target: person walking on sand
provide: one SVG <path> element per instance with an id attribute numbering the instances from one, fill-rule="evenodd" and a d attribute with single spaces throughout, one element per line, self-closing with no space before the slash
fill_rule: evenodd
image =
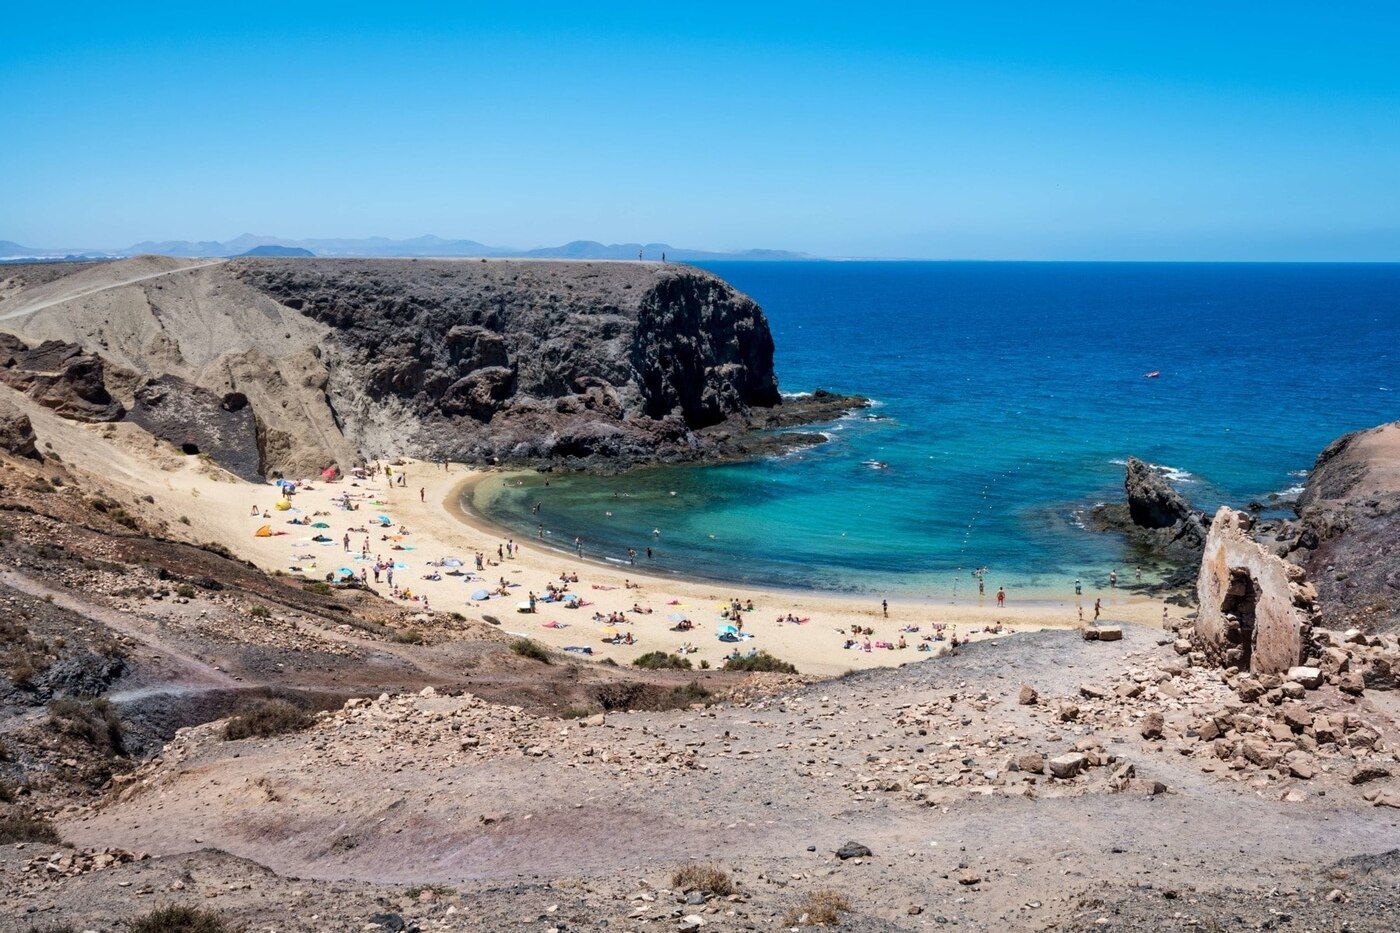
<path id="1" fill-rule="evenodd" d="M 425 502 L 425 489 L 420 486 L 420 502 Z"/>
<path id="2" fill-rule="evenodd" d="M 1141 584 L 1142 580 L 1142 569 L 1140 565 L 1135 567 L 1135 579 L 1138 584 Z"/>
<path id="3" fill-rule="evenodd" d="M 344 534 L 343 541 L 343 547 L 345 552 L 349 552 L 350 548 L 350 537 L 348 532 Z"/>
<path id="4" fill-rule="evenodd" d="M 1074 582 L 1074 592 L 1077 597 L 1082 595 L 1082 584 L 1080 579 L 1076 578 Z"/>
<path id="5" fill-rule="evenodd" d="M 583 547 L 581 537 L 575 537 L 575 546 L 578 557 L 582 558 L 582 551 Z"/>
<path id="6" fill-rule="evenodd" d="M 1094 615 L 1093 620 L 1096 624 L 1099 619 L 1101 612 L 1101 599 L 1096 598 L 1094 606 Z"/>
<path id="7" fill-rule="evenodd" d="M 1084 612 L 1083 608 L 1082 603 L 1078 605 L 1078 620 L 1081 625 L 1084 621 Z"/>
<path id="8" fill-rule="evenodd" d="M 1117 578 L 1117 574 L 1116 569 L 1110 571 L 1110 588 L 1116 588 Z"/>
<path id="9" fill-rule="evenodd" d="M 1005 601 L 1005 594 L 1004 587 L 999 587 L 996 596 L 996 600 L 999 608 L 1003 606 Z"/>
<path id="10" fill-rule="evenodd" d="M 888 618 L 888 603 L 886 599 L 882 599 L 882 613 L 885 618 Z"/>

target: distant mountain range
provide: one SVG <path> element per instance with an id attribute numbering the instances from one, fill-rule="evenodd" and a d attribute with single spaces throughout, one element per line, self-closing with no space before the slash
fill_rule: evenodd
<path id="1" fill-rule="evenodd" d="M 806 254 L 781 250 L 755 249 L 725 252 L 676 247 L 663 243 L 634 243 L 608 244 L 580 239 L 560 246 L 523 249 L 490 246 L 473 240 L 443 238 L 431 235 L 401 240 L 378 237 L 358 239 L 335 238 L 299 240 L 244 234 L 227 241 L 145 241 L 123 249 L 108 250 L 35 248 L 0 239 L 0 260 L 105 258 L 153 254 L 187 257 L 208 258 L 253 255 L 349 257 L 468 257 L 589 259 L 601 260 L 658 259 L 663 255 L 675 261 L 732 260 L 791 260 L 815 258 Z"/>

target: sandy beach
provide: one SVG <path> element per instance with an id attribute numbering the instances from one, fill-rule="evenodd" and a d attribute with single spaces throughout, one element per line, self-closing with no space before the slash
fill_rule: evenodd
<path id="1" fill-rule="evenodd" d="M 584 560 L 521 540 L 514 541 L 514 556 L 500 557 L 511 535 L 462 509 L 463 487 L 486 474 L 464 466 L 406 462 L 394 475 L 406 474 L 406 485 L 391 484 L 383 477 L 301 482 L 288 511 L 277 511 L 278 486 L 240 481 L 194 457 L 177 456 L 165 448 L 162 460 L 131 457 L 129 470 L 104 477 L 149 496 L 177 534 L 182 527 L 194 541 L 216 541 L 268 571 L 297 574 L 316 581 L 345 567 L 358 575 L 377 561 L 393 561 L 396 586 L 412 595 L 399 603 L 435 612 L 494 617 L 505 631 L 533 638 L 555 648 L 588 647 L 594 660 L 612 659 L 624 664 L 649 651 L 687 651 L 692 663 L 719 666 L 732 651 L 763 650 L 796 665 L 801 673 L 824 675 L 915 661 L 946 648 L 955 633 L 960 640 L 993 637 L 998 626 L 1005 632 L 1079 625 L 1074 601 L 1018 603 L 1013 592 L 1004 607 L 996 608 L 991 580 L 986 605 L 939 605 L 892 599 L 885 617 L 878 598 L 746 587 L 652 575 Z M 1104 621 L 1161 626 L 1161 602 L 1121 593 L 1085 591 L 1085 613 L 1091 618 L 1094 598 L 1104 598 Z M 720 642 L 721 612 L 732 598 L 744 603 L 742 641 Z M 549 584 L 568 574 L 568 592 L 581 598 L 577 607 L 543 601 Z M 509 595 L 472 600 L 473 592 L 498 589 L 504 579 Z M 386 573 L 377 584 L 368 572 L 369 586 L 392 599 Z M 534 614 L 516 610 L 532 591 L 538 598 Z M 610 633 L 632 636 L 632 644 L 608 644 Z M 464 562 L 461 568 L 429 566 L 452 557 Z M 474 573 L 474 557 L 480 552 L 487 561 L 481 573 Z M 694 624 L 692 631 L 673 631 L 681 617 Z M 347 511 L 337 503 L 347 493 L 356 509 Z M 870 635 L 851 636 L 852 625 L 874 630 Z M 924 641 L 942 624 L 944 639 Z M 619 625 L 604 621 L 615 612 L 627 620 Z M 897 645 L 902 635 L 907 648 L 880 648 L 880 644 Z M 274 536 L 255 536 L 267 524 Z M 378 515 L 389 516 L 389 527 L 376 522 Z M 370 560 L 360 558 L 367 541 Z"/>

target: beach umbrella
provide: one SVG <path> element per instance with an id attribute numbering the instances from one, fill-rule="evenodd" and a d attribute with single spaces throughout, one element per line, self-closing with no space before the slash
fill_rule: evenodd
<path id="1" fill-rule="evenodd" d="M 394 569 L 400 570 L 407 569 L 407 564 L 402 562 L 394 562 Z"/>
<path id="2" fill-rule="evenodd" d="M 330 527 L 328 523 L 322 522 L 316 522 L 311 525 L 311 527 L 321 529 L 325 529 Z"/>
<path id="3" fill-rule="evenodd" d="M 352 569 L 347 567 L 340 567 L 337 572 L 340 575 L 344 577 L 351 577 L 355 574 Z"/>
<path id="4" fill-rule="evenodd" d="M 292 504 L 290 500 L 284 497 L 276 502 L 274 506 L 278 511 L 286 511 L 290 509 Z"/>
<path id="5" fill-rule="evenodd" d="M 269 525 L 262 525 L 254 534 L 258 537 L 272 537 L 272 531 Z"/>
<path id="6" fill-rule="evenodd" d="M 473 591 L 470 598 L 474 600 L 486 600 L 490 598 L 490 592 L 485 589 L 480 589 Z"/>
<path id="7" fill-rule="evenodd" d="M 447 558 L 442 561 L 442 565 L 446 567 L 454 567 L 452 568 L 460 567 L 464 565 L 462 560 L 455 558 Z"/>
<path id="8" fill-rule="evenodd" d="M 379 514 L 376 519 L 380 523 L 386 526 L 393 523 L 390 517 L 384 514 Z"/>
<path id="9" fill-rule="evenodd" d="M 738 634 L 738 629 L 733 625 L 726 624 L 719 627 L 717 632 L 720 634 Z"/>
<path id="10" fill-rule="evenodd" d="M 668 620 L 674 622 L 678 622 L 687 621 L 685 613 L 675 612 L 668 615 Z"/>
<path id="11" fill-rule="evenodd" d="M 563 601 L 567 603 L 578 602 L 580 598 L 577 594 L 567 594 L 563 597 Z"/>

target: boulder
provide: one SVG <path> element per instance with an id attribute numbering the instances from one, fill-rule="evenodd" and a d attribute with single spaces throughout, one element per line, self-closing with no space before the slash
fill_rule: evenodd
<path id="1" fill-rule="evenodd" d="M 1297 682 L 1307 689 L 1315 689 L 1323 683 L 1323 674 L 1319 668 L 1310 666 L 1294 666 L 1287 671 L 1286 676 L 1287 681 Z"/>
<path id="2" fill-rule="evenodd" d="M 1068 753 L 1049 759 L 1048 766 L 1052 775 L 1060 779 L 1070 779 L 1082 773 L 1088 767 L 1088 759 L 1083 753 Z"/>
<path id="3" fill-rule="evenodd" d="M 1038 701 L 1038 694 L 1036 690 L 1029 685 L 1021 685 L 1018 697 L 1018 703 L 1021 705 L 1035 705 Z"/>
<path id="4" fill-rule="evenodd" d="M 0 449 L 14 456 L 39 460 L 43 459 L 37 448 L 36 437 L 29 417 L 8 401 L 0 400 Z"/>
<path id="5" fill-rule="evenodd" d="M 1151 740 L 1162 738 L 1164 726 L 1164 717 L 1159 711 L 1152 711 L 1142 720 L 1140 731 L 1143 738 Z"/>
<path id="6" fill-rule="evenodd" d="M 111 396 L 105 385 L 105 361 L 99 356 L 85 351 L 77 344 L 54 340 L 46 341 L 33 348 L 10 334 L 0 334 L 0 380 L 66 418 L 87 422 L 106 422 L 120 420 L 125 413 L 124 407 Z"/>
<path id="7" fill-rule="evenodd" d="M 872 850 L 864 845 L 854 841 L 849 841 L 834 852 L 839 860 L 846 860 L 854 858 L 867 858 L 872 856 Z"/>

